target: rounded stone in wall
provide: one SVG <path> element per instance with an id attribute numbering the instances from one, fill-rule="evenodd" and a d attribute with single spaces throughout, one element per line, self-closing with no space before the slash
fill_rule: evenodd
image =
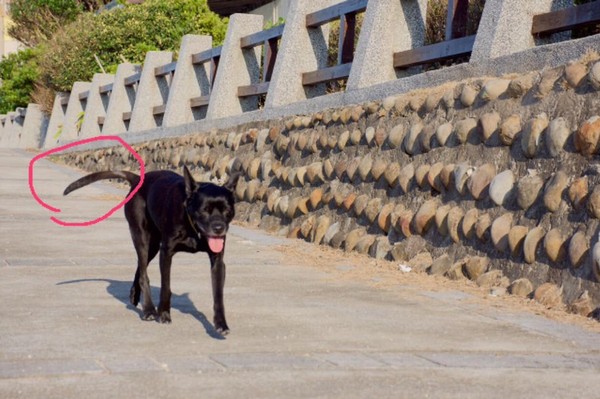
<path id="1" fill-rule="evenodd" d="M 529 73 L 517 77 L 510 82 L 507 89 L 507 93 L 510 97 L 515 98 L 522 97 L 533 87 L 536 75 L 536 73 Z"/>
<path id="2" fill-rule="evenodd" d="M 493 201 L 497 205 L 501 206 L 505 204 L 510 192 L 513 188 L 514 184 L 514 176 L 511 170 L 505 170 L 494 177 L 490 183 L 489 188 L 489 193 L 490 197 Z"/>
<path id="3" fill-rule="evenodd" d="M 456 190 L 459 194 L 464 195 L 466 191 L 466 183 L 469 178 L 473 172 L 474 168 L 466 163 L 462 163 L 455 166 L 453 174 L 453 178 L 455 185 Z"/>
<path id="4" fill-rule="evenodd" d="M 373 164 L 373 160 L 370 154 L 366 154 L 361 160 L 358 166 L 358 170 L 360 178 L 364 182 L 368 181 Z"/>
<path id="5" fill-rule="evenodd" d="M 460 101 L 464 107 L 469 107 L 474 104 L 475 101 L 478 93 L 476 89 L 471 86 L 472 85 L 465 84 L 462 89 L 461 92 L 460 97 Z"/>
<path id="6" fill-rule="evenodd" d="M 521 209 L 526 210 L 530 208 L 535 202 L 540 195 L 542 189 L 544 184 L 543 180 L 540 176 L 536 175 L 529 175 L 520 179 L 517 183 L 517 203 Z"/>
<path id="7" fill-rule="evenodd" d="M 350 134 L 349 130 L 345 130 L 345 131 L 341 133 L 338 139 L 337 144 L 339 150 L 344 150 L 344 149 L 347 145 L 350 138 Z"/>
<path id="8" fill-rule="evenodd" d="M 548 180 L 545 187 L 544 192 L 543 200 L 546 207 L 550 212 L 555 212 L 559 210 L 562 202 L 562 197 L 563 193 L 567 187 L 568 183 L 568 178 L 565 172 L 559 170 Z"/>
<path id="9" fill-rule="evenodd" d="M 571 88 L 575 88 L 579 87 L 581 83 L 585 80 L 587 73 L 587 69 L 585 65 L 579 62 L 572 62 L 574 61 L 568 63 L 566 67 L 565 66 L 564 76 L 567 83 Z"/>
<path id="10" fill-rule="evenodd" d="M 442 146 L 453 145 L 451 137 L 454 131 L 454 128 L 451 122 L 446 122 L 438 127 L 435 132 L 435 136 L 438 143 Z"/>
<path id="11" fill-rule="evenodd" d="M 365 210 L 370 199 L 369 199 L 368 195 L 364 194 L 360 194 L 356 199 L 353 206 L 355 214 L 358 217 L 362 216 Z"/>
<path id="12" fill-rule="evenodd" d="M 464 215 L 464 211 L 459 207 L 453 207 L 448 213 L 447 218 L 447 229 L 449 235 L 455 243 L 460 243 L 459 229 Z"/>
<path id="13" fill-rule="evenodd" d="M 387 162 L 380 158 L 377 158 L 373 163 L 371 170 L 371 175 L 375 181 L 378 181 L 388 168 L 388 166 Z"/>
<path id="14" fill-rule="evenodd" d="M 508 290 L 510 294 L 521 297 L 526 297 L 530 296 L 533 291 L 533 286 L 531 282 L 526 278 L 521 278 L 514 281 L 509 285 Z"/>
<path id="15" fill-rule="evenodd" d="M 525 238 L 523 248 L 524 258 L 526 262 L 530 264 L 534 263 L 536 259 L 536 255 L 538 248 L 539 244 L 544 237 L 545 231 L 541 226 L 537 226 L 529 231 Z"/>
<path id="16" fill-rule="evenodd" d="M 573 180 L 568 189 L 568 195 L 571 202 L 572 206 L 576 209 L 580 208 L 584 203 L 589 193 L 589 182 L 588 176 L 583 176 Z"/>
<path id="17" fill-rule="evenodd" d="M 410 126 L 408 133 L 405 138 L 403 144 L 405 152 L 410 155 L 414 155 L 420 153 L 420 143 L 419 136 L 423 129 L 423 124 L 420 122 L 416 122 Z"/>
<path id="18" fill-rule="evenodd" d="M 547 255 L 549 259 L 553 262 L 561 262 L 565 258 L 567 251 L 567 243 L 565 238 L 562 233 L 557 227 L 547 232 L 544 238 L 544 247 Z"/>
<path id="19" fill-rule="evenodd" d="M 489 239 L 490 229 L 492 222 L 491 218 L 489 214 L 485 213 L 485 214 L 480 215 L 476 223 L 475 228 L 475 233 L 477 237 L 480 241 L 485 242 Z"/>
<path id="20" fill-rule="evenodd" d="M 560 288 L 554 284 L 550 283 L 545 283 L 536 288 L 533 294 L 533 297 L 536 301 L 549 308 L 555 308 L 563 306 L 562 297 L 562 288 Z"/>
<path id="21" fill-rule="evenodd" d="M 507 118 L 501 123 L 499 132 L 499 136 L 500 140 L 504 145 L 509 146 L 514 142 L 521 131 L 521 117 L 517 114 L 513 114 Z"/>
<path id="22" fill-rule="evenodd" d="M 400 148 L 404 140 L 406 132 L 406 128 L 404 124 L 396 124 L 391 130 L 388 135 L 387 139 L 389 147 L 393 149 Z"/>
<path id="23" fill-rule="evenodd" d="M 453 164 L 446 164 L 440 172 L 439 176 L 444 187 L 449 190 L 451 189 L 451 184 L 454 184 L 453 177 L 455 165 Z"/>
<path id="24" fill-rule="evenodd" d="M 344 250 L 347 252 L 353 251 L 360 238 L 366 235 L 366 230 L 363 228 L 358 228 L 349 232 L 346 237 L 344 241 Z"/>
<path id="25" fill-rule="evenodd" d="M 433 145 L 432 142 L 433 137 L 435 137 L 435 128 L 433 124 L 427 124 L 423 129 L 419 137 L 420 142 L 419 145 L 423 152 L 429 152 L 432 148 Z"/>
<path id="26" fill-rule="evenodd" d="M 396 204 L 392 203 L 386 203 L 381 209 L 377 217 L 377 221 L 379 228 L 387 234 L 390 230 L 392 217 L 391 216 Z"/>
<path id="27" fill-rule="evenodd" d="M 600 219 L 600 185 L 596 185 L 589 196 L 588 202 L 587 205 L 589 211 L 592 216 L 597 219 Z"/>
<path id="28" fill-rule="evenodd" d="M 508 234 L 512 226 L 513 218 L 512 214 L 506 213 L 494 220 L 491 226 L 490 232 L 490 236 L 493 244 L 496 249 L 502 252 L 506 252 L 508 248 Z"/>
<path id="29" fill-rule="evenodd" d="M 361 157 L 355 157 L 347 163 L 346 168 L 346 174 L 348 177 L 350 181 L 354 180 L 357 175 L 356 173 L 362 160 Z"/>
<path id="30" fill-rule="evenodd" d="M 597 282 L 600 282 L 600 241 L 599 241 L 594 245 L 592 253 L 592 270 Z"/>
<path id="31" fill-rule="evenodd" d="M 367 205 L 364 210 L 364 213 L 367 219 L 370 223 L 374 223 L 376 221 L 380 211 L 382 207 L 382 202 L 381 198 L 373 198 L 368 201 Z"/>
<path id="32" fill-rule="evenodd" d="M 491 79 L 484 84 L 480 94 L 482 100 L 487 101 L 492 101 L 497 99 L 506 92 L 511 81 L 504 79 Z"/>
<path id="33" fill-rule="evenodd" d="M 563 152 L 568 141 L 572 133 L 568 124 L 567 120 L 561 117 L 559 117 L 552 120 L 549 125 L 547 130 L 546 139 L 547 137 L 546 144 L 548 152 L 552 157 L 556 157 Z"/>
<path id="34" fill-rule="evenodd" d="M 588 79 L 593 88 L 597 90 L 600 90 L 600 61 L 594 64 L 591 68 L 588 74 Z"/>
<path id="35" fill-rule="evenodd" d="M 523 128 L 521 136 L 521 147 L 524 155 L 529 158 L 533 158 L 536 154 L 543 133 L 548 125 L 548 118 L 545 113 L 541 113 L 527 122 Z"/>
<path id="36" fill-rule="evenodd" d="M 441 162 L 438 162 L 430 166 L 427 176 L 427 180 L 430 186 L 437 191 L 441 193 L 444 187 L 440 174 L 445 165 Z"/>
<path id="37" fill-rule="evenodd" d="M 448 236 L 448 230 L 447 217 L 449 212 L 452 208 L 452 205 L 443 205 L 436 208 L 435 221 L 438 232 L 444 236 Z"/>
<path id="38" fill-rule="evenodd" d="M 354 145 L 359 145 L 361 141 L 362 137 L 362 132 L 358 129 L 354 129 L 350 134 L 350 142 Z"/>
<path id="39" fill-rule="evenodd" d="M 414 177 L 415 173 L 415 169 L 413 163 L 409 163 L 401 169 L 398 179 L 400 186 L 404 192 L 404 193 L 408 193 L 410 189 L 411 183 Z"/>
<path id="40" fill-rule="evenodd" d="M 474 170 L 467 183 L 468 188 L 470 192 L 474 199 L 478 200 L 483 198 L 486 194 L 488 190 L 489 185 L 496 175 L 496 167 L 492 164 L 488 163 L 481 166 Z"/>
<path id="41" fill-rule="evenodd" d="M 472 239 L 475 234 L 475 226 L 479 217 L 479 212 L 477 208 L 472 208 L 467 211 L 464 216 L 462 220 L 462 227 L 463 235 L 468 239 Z"/>
<path id="42" fill-rule="evenodd" d="M 450 89 L 446 91 L 445 91 L 442 96 L 442 101 L 444 105 L 447 110 L 453 109 L 455 105 L 455 98 L 454 89 Z"/>
<path id="43" fill-rule="evenodd" d="M 397 231 L 401 232 L 407 238 L 412 236 L 412 227 L 411 229 L 412 223 L 413 215 L 412 211 L 408 209 L 403 209 L 405 210 L 400 211 L 398 215 L 397 224 L 396 222 L 397 227 Z"/>
<path id="44" fill-rule="evenodd" d="M 393 163 L 389 164 L 384 173 L 384 177 L 386 181 L 390 187 L 395 187 L 398 183 L 398 178 L 400 174 L 401 168 L 399 163 L 397 162 L 391 162 Z"/>
<path id="45" fill-rule="evenodd" d="M 525 238 L 529 230 L 526 226 L 515 225 L 511 228 L 508 234 L 508 243 L 511 255 L 514 257 L 518 257 L 522 252 Z"/>
<path id="46" fill-rule="evenodd" d="M 414 217 L 414 222 L 415 232 L 420 235 L 424 235 L 429 229 L 434 222 L 436 210 L 439 204 L 437 200 L 431 199 L 423 203 L 417 212 Z"/>
<path id="47" fill-rule="evenodd" d="M 415 180 L 418 186 L 422 189 L 427 189 L 428 187 L 428 178 L 427 180 L 428 173 L 430 169 L 430 165 L 426 164 L 422 164 L 417 167 L 415 171 Z"/>
<path id="48" fill-rule="evenodd" d="M 464 267 L 463 267 L 467 278 L 473 281 L 475 281 L 483 274 L 487 271 L 489 265 L 489 261 L 490 261 L 488 257 L 481 257 L 477 256 L 475 257 L 469 257 L 465 263 Z"/>
<path id="49" fill-rule="evenodd" d="M 575 147 L 577 151 L 584 155 L 589 155 L 596 154 L 598 151 L 600 136 L 600 117 L 594 116 L 584 122 L 575 134 Z"/>
<path id="50" fill-rule="evenodd" d="M 495 111 L 491 111 L 486 113 L 480 117 L 479 122 L 481 128 L 482 140 L 485 144 L 490 145 L 496 145 L 500 143 L 499 134 L 499 128 L 501 120 L 501 117 L 499 113 Z"/>
<path id="51" fill-rule="evenodd" d="M 569 251 L 569 259 L 573 268 L 579 268 L 582 264 L 588 253 L 589 249 L 589 244 L 584 231 L 577 231 L 571 238 L 569 242 L 568 253 Z"/>
<path id="52" fill-rule="evenodd" d="M 466 118 L 457 122 L 454 127 L 454 133 L 456 138 L 459 143 L 464 144 L 472 141 L 478 139 L 477 135 L 478 125 L 476 118 Z"/>

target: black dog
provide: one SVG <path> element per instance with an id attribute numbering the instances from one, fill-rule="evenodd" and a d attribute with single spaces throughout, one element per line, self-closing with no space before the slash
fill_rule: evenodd
<path id="1" fill-rule="evenodd" d="M 230 223 L 235 216 L 233 191 L 241 174 L 233 173 L 223 187 L 210 183 L 197 183 L 184 165 L 184 177 L 169 171 L 155 171 L 146 173 L 144 181 L 140 189 L 124 207 L 125 213 L 138 259 L 138 264 L 130 294 L 131 303 L 136 307 L 143 293 L 143 320 L 152 320 L 157 319 L 162 323 L 171 323 L 170 308 L 171 293 L 170 286 L 170 273 L 172 258 L 175 253 L 180 251 L 194 253 L 200 251 L 207 252 L 210 259 L 214 307 L 214 326 L 219 333 L 225 335 L 229 330 L 225 317 L 223 298 L 223 291 L 225 278 L 224 250 L 226 234 Z M 96 181 L 104 179 L 125 179 L 133 188 L 139 183 L 140 177 L 132 172 L 124 171 L 102 171 L 85 176 L 70 184 L 64 191 L 64 195 Z M 160 250 L 161 283 L 160 300 L 157 312 L 152 301 L 147 266 Z"/>

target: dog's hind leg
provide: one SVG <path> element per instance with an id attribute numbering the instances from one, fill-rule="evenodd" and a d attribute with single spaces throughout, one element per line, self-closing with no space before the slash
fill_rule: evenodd
<path id="1" fill-rule="evenodd" d="M 159 321 L 162 323 L 171 323 L 171 318 L 170 314 L 171 302 L 170 276 L 172 260 L 174 250 L 169 247 L 168 243 L 163 242 L 160 251 L 160 267 L 161 281 L 160 300 L 158 309 Z"/>
<path id="2" fill-rule="evenodd" d="M 226 321 L 223 297 L 223 293 L 226 273 L 226 267 L 223 258 L 223 252 L 217 254 L 209 253 L 209 257 L 211 262 L 211 273 L 213 296 L 214 319 L 213 320 L 216 331 L 223 335 L 227 335 L 229 332 L 229 328 Z"/>
<path id="3" fill-rule="evenodd" d="M 138 265 L 130 292 L 130 301 L 133 306 L 137 306 L 139 302 L 140 298 L 141 291 L 140 282 L 140 263 L 138 260 Z M 158 252 L 160 247 L 160 238 L 153 235 L 150 239 L 150 243 L 148 252 L 146 265 L 148 265 L 154 258 Z M 139 255 L 138 258 L 139 261 Z"/>

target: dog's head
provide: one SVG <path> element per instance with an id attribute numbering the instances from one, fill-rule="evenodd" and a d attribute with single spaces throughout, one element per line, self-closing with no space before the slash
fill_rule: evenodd
<path id="1" fill-rule="evenodd" d="M 235 215 L 233 192 L 241 174 L 242 173 L 233 173 L 225 184 L 221 186 L 210 183 L 199 183 L 194 180 L 186 166 L 184 166 L 184 176 L 186 195 L 184 206 L 194 229 L 199 235 L 200 239 L 205 238 L 212 253 L 219 253 L 223 251 L 225 239 L 228 230 L 229 224 L 233 219 Z"/>

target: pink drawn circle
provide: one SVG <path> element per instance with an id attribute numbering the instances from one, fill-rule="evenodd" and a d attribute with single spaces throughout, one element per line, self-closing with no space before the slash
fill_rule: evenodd
<path id="1" fill-rule="evenodd" d="M 117 136 L 96 136 L 96 137 L 85 139 L 64 145 L 39 154 L 30 161 L 28 173 L 29 187 L 32 195 L 37 202 L 45 208 L 58 214 L 61 210 L 48 204 L 40 198 L 35 189 L 34 184 L 34 175 L 33 171 L 35 162 L 52 154 L 57 153 L 70 148 L 98 141 L 104 141 L 108 140 L 117 141 L 131 153 L 138 162 L 140 166 L 140 181 L 132 190 L 127 197 L 103 215 L 93 220 L 82 222 L 67 222 L 59 219 L 53 216 L 49 218 L 56 224 L 67 227 L 83 227 L 90 226 L 105 220 L 126 204 L 137 192 L 142 186 L 145 176 L 145 165 L 141 156 L 127 143 L 121 138 Z"/>

